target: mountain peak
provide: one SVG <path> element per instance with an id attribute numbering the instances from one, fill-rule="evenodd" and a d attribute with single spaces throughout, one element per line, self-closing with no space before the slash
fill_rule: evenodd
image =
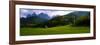
<path id="1" fill-rule="evenodd" d="M 37 15 L 41 18 L 47 19 L 49 19 L 51 18 L 47 15 L 49 14 L 43 13 L 41 13 Z"/>

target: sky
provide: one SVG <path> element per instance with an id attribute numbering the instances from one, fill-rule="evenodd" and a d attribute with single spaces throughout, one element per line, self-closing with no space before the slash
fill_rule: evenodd
<path id="1" fill-rule="evenodd" d="M 74 11 L 64 10 L 59 10 L 47 9 L 27 9 L 21 8 L 20 11 L 20 17 L 26 17 L 28 13 L 29 14 L 32 14 L 34 12 L 37 14 L 43 13 L 48 14 L 48 16 L 52 18 L 54 16 L 58 16 L 59 15 L 60 16 L 71 13 L 72 12 Z"/>

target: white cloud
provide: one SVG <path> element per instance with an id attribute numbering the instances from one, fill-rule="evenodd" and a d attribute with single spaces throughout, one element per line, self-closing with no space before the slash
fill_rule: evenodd
<path id="1" fill-rule="evenodd" d="M 57 12 L 53 12 L 51 16 L 50 14 L 51 18 L 53 16 L 59 16 L 57 15 L 62 16 L 68 14 L 74 11 L 55 11 Z"/>

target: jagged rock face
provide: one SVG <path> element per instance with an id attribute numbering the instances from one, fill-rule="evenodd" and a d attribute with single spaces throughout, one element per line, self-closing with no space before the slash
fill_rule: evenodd
<path id="1" fill-rule="evenodd" d="M 47 20 L 51 18 L 47 15 L 49 14 L 41 13 L 37 16 L 40 18 L 47 19 Z"/>

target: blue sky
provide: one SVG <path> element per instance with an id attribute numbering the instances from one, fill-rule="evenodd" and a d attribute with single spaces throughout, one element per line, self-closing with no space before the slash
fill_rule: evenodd
<path id="1" fill-rule="evenodd" d="M 71 13 L 72 12 L 74 11 L 63 10 L 59 10 L 47 9 L 27 9 L 21 8 L 20 11 L 20 17 L 26 17 L 28 13 L 29 14 L 32 14 L 34 12 L 37 14 L 44 13 L 48 14 L 49 17 L 58 16 L 59 15 L 60 16 Z"/>

